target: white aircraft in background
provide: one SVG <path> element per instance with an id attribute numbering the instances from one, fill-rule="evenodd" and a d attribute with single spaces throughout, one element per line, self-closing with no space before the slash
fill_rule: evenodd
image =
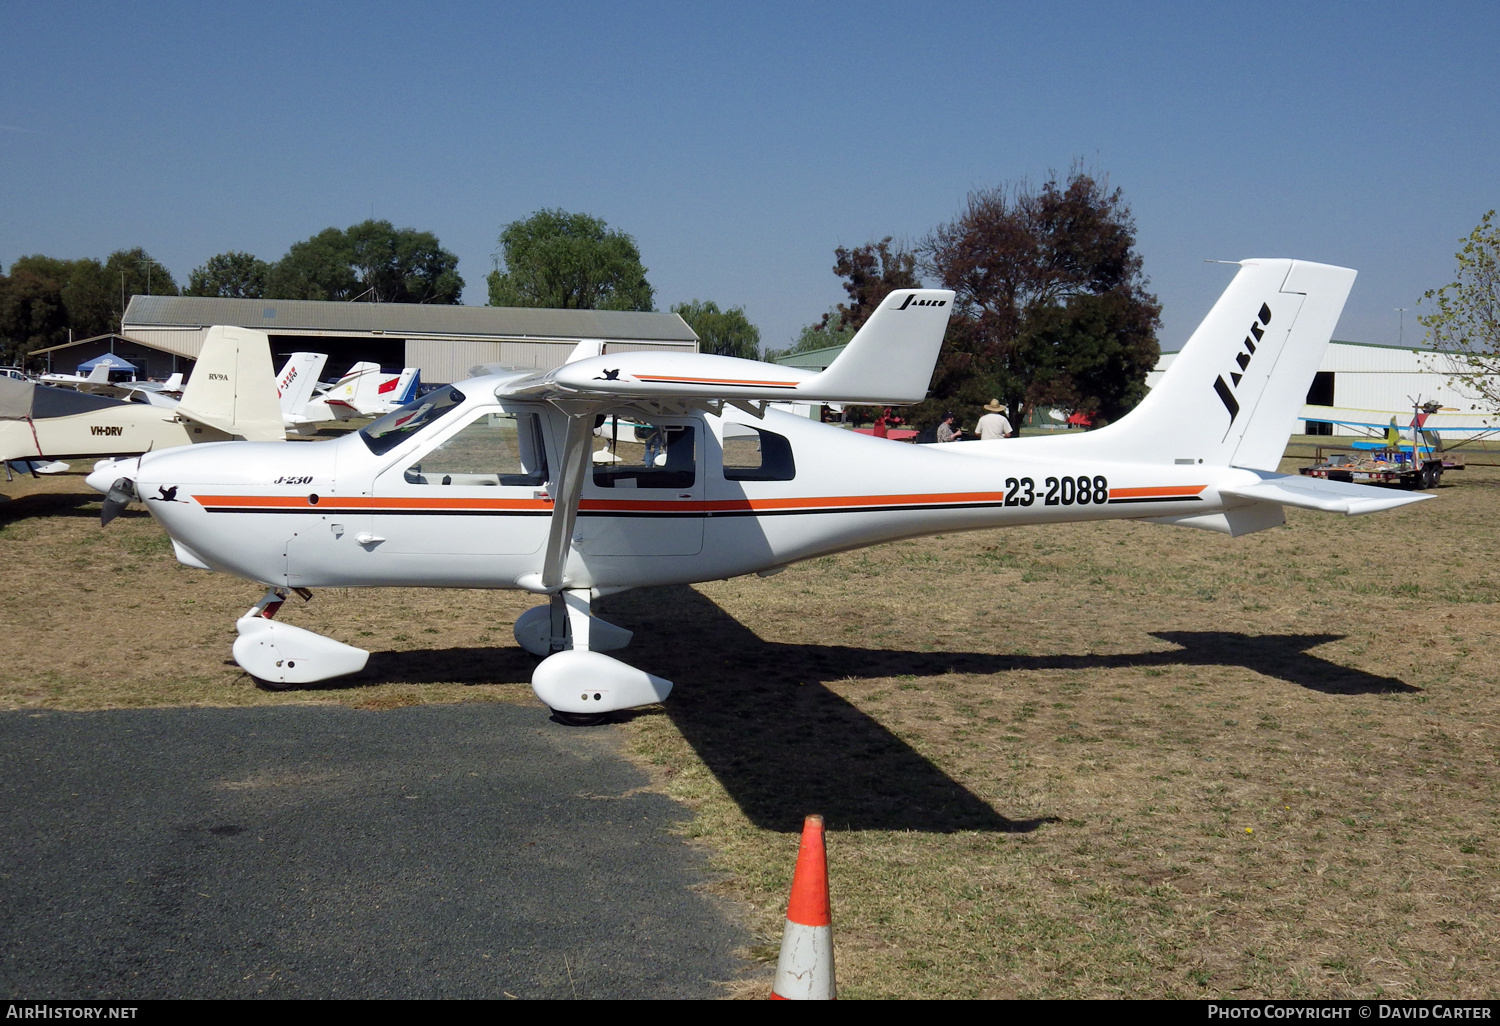
<path id="1" fill-rule="evenodd" d="M 281 372 L 280 378 L 294 378 L 292 384 L 282 389 L 282 405 L 287 428 L 302 434 L 315 433 L 319 425 L 334 421 L 387 414 L 414 399 L 420 382 L 419 368 L 404 368 L 398 375 L 381 372 L 379 364 L 371 362 L 356 363 L 335 383 L 314 392 L 318 374 L 328 357 L 322 354 L 299 353 L 292 356 Z"/>
<path id="2" fill-rule="evenodd" d="M 954 298 L 947 290 L 905 289 L 890 293 L 830 368 L 818 372 L 712 355 L 646 351 L 578 358 L 553 371 L 496 373 L 442 388 L 342 439 L 302 445 L 225 444 L 149 454 L 106 498 L 104 518 L 138 496 L 169 533 L 180 562 L 256 580 L 269 590 L 237 623 L 236 662 L 269 687 L 284 687 L 359 671 L 368 652 L 271 619 L 288 592 L 320 587 L 393 586 L 525 589 L 547 600 L 516 620 L 519 645 L 542 658 L 532 678 L 533 691 L 565 722 L 590 722 L 611 711 L 663 701 L 673 685 L 604 654 L 628 643 L 630 632 L 590 615 L 593 599 L 633 588 L 772 573 L 796 561 L 912 536 L 993 527 L 1084 520 L 1134 519 L 1240 535 L 1282 524 L 1284 505 L 1353 515 L 1389 509 L 1430 496 L 1278 474 L 1278 462 L 1356 274 L 1347 269 L 1293 260 L 1247 260 L 1158 386 L 1128 416 L 1097 431 L 917 447 L 842 430 L 767 408 L 772 401 L 900 405 L 924 398 Z M 618 461 L 593 464 L 594 427 L 609 417 L 652 425 L 659 433 L 660 453 L 626 447 Z"/>
<path id="3" fill-rule="evenodd" d="M 292 354 L 276 374 L 275 387 L 285 430 L 301 434 L 313 434 L 325 423 L 362 416 L 374 416 L 389 412 L 414 396 L 419 377 L 418 368 L 407 368 L 399 375 L 384 375 L 376 363 L 357 363 L 337 383 L 322 385 L 318 378 L 328 359 L 327 354 L 298 352 Z M 124 398 L 167 408 L 175 407 L 179 400 L 173 394 L 173 387 L 181 394 L 181 374 L 162 384 L 138 381 L 113 386 Z M 254 336 L 264 340 L 269 353 L 269 338 L 263 333 L 254 331 Z M 392 397 L 406 396 L 399 402 Z"/>
<path id="4" fill-rule="evenodd" d="M 40 376 L 40 380 L 43 384 L 83 389 L 106 388 L 117 382 L 133 382 L 135 378 L 135 366 L 122 367 L 101 363 L 95 365 L 88 375 L 69 374 L 64 372 L 46 373 Z"/>
<path id="5" fill-rule="evenodd" d="M 42 384 L 69 388 L 88 393 L 108 396 L 165 407 L 175 406 L 183 388 L 183 374 L 179 372 L 173 374 L 164 382 L 137 379 L 135 368 L 98 364 L 85 376 L 63 373 L 42 374 L 39 379 Z M 28 380 L 22 375 L 20 380 Z"/>
<path id="6" fill-rule="evenodd" d="M 0 461 L 34 461 L 38 463 L 84 457 L 133 455 L 199 442 L 245 439 L 255 441 L 284 440 L 264 333 L 216 326 L 210 330 L 181 402 L 164 407 L 0 377 Z"/>

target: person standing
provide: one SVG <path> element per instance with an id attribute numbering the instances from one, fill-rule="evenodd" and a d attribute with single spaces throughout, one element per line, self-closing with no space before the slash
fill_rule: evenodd
<path id="1" fill-rule="evenodd" d="M 940 443 L 946 443 L 960 440 L 962 435 L 961 430 L 957 425 L 956 416 L 952 411 L 945 414 L 937 427 L 936 440 Z"/>
<path id="2" fill-rule="evenodd" d="M 991 440 L 1009 437 L 1013 431 L 1013 427 L 1003 412 L 1004 408 L 997 399 L 993 399 L 982 408 L 987 412 L 977 420 L 976 427 L 980 440 Z"/>

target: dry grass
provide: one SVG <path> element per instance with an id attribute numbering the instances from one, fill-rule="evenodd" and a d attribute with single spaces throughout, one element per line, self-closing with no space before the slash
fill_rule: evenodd
<path id="1" fill-rule="evenodd" d="M 814 561 L 776 576 L 627 594 L 602 603 L 603 615 L 642 632 L 626 659 L 678 682 L 667 706 L 628 718 L 620 728 L 666 789 L 698 810 L 691 829 L 731 878 L 725 889 L 748 902 L 772 959 L 802 815 L 827 817 L 840 980 L 843 996 L 1496 996 L 1500 686 L 1496 510 L 1500 471 L 1481 467 L 1448 476 L 1437 501 L 1361 519 L 1289 512 L 1289 526 L 1239 539 L 1133 523 L 1071 525 L 925 539 Z M 227 660 L 235 616 L 257 596 L 250 585 L 176 566 L 158 529 L 140 514 L 98 530 L 97 503 L 76 477 L 6 486 L 0 533 L 10 583 L 0 607 L 12 644 L 0 681 L 0 703 L 14 707 L 341 702 L 376 709 L 422 701 L 529 700 L 530 661 L 513 646 L 508 624 L 533 598 L 509 593 L 329 591 L 283 617 L 337 637 L 384 647 L 361 678 L 284 694 L 261 693 Z"/>
<path id="2" fill-rule="evenodd" d="M 262 691 L 230 659 L 235 620 L 263 591 L 247 582 L 180 566 L 164 533 L 137 504 L 102 531 L 99 525 L 100 496 L 88 490 L 79 474 L 64 474 L 0 486 L 0 552 L 5 560 L 7 586 L 0 598 L 0 619 L 10 643 L 0 678 L 0 708 L 83 709 L 172 705 L 222 706 L 337 703 L 378 710 L 419 703 L 482 700 L 534 702 L 528 682 L 535 661 L 515 647 L 510 624 L 536 599 L 514 592 L 326 589 L 305 606 L 293 597 L 280 618 L 373 650 L 369 667 L 360 675 L 281 693 Z"/>

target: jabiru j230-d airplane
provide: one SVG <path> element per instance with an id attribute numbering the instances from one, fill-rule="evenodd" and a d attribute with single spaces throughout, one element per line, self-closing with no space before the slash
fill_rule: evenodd
<path id="1" fill-rule="evenodd" d="M 664 700 L 672 684 L 603 653 L 626 646 L 632 633 L 590 614 L 594 599 L 634 588 L 764 574 L 801 560 L 892 540 L 941 532 L 1082 520 L 1134 519 L 1240 535 L 1282 524 L 1284 505 L 1353 515 L 1388 509 L 1430 496 L 1278 474 L 1277 464 L 1356 274 L 1346 268 L 1279 259 L 1247 260 L 1158 386 L 1130 414 L 1099 430 L 1073 435 L 916 446 L 842 430 L 768 408 L 774 402 L 909 404 L 924 397 L 955 297 L 949 290 L 907 289 L 890 293 L 833 364 L 821 373 L 712 355 L 657 352 L 587 355 L 587 344 L 557 370 L 492 374 L 445 386 L 339 440 L 296 445 L 237 442 L 147 454 L 123 481 L 111 469 L 90 483 L 106 490 L 105 518 L 138 497 L 172 537 L 179 561 L 256 581 L 269 590 L 239 621 L 234 659 L 266 686 L 282 687 L 358 672 L 369 653 L 271 618 L 289 592 L 321 587 L 388 586 L 525 589 L 547 600 L 516 620 L 518 644 L 541 658 L 531 681 L 536 695 L 565 722 L 590 722 L 609 712 Z"/>

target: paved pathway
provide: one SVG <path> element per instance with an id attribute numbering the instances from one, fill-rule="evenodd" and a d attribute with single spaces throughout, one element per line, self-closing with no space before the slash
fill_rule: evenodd
<path id="1" fill-rule="evenodd" d="M 0 714 L 0 995 L 25 998 L 292 997 L 712 997 L 745 966 L 731 954 L 749 938 L 693 886 L 706 878 L 703 859 L 667 830 L 689 813 L 663 796 L 635 791 L 646 778 L 622 759 L 611 728 L 562 728 L 537 709 L 479 703 L 377 712 L 305 707 Z"/>

